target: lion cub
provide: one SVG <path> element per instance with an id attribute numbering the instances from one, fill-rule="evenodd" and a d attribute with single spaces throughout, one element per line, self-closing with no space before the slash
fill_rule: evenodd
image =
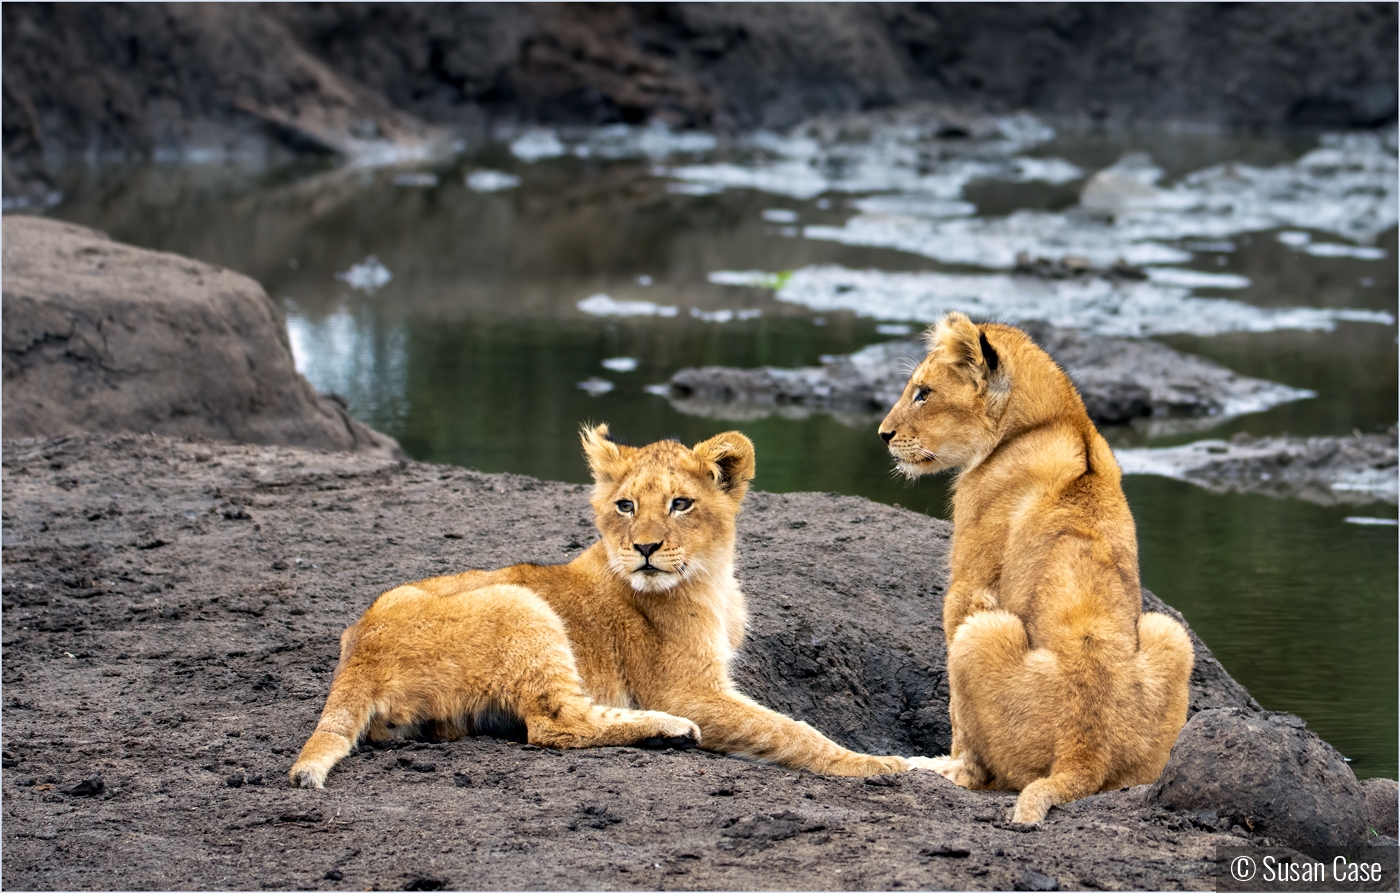
<path id="1" fill-rule="evenodd" d="M 1050 807 L 1103 790 L 1155 781 L 1186 718 L 1192 647 L 1182 625 L 1162 614 L 1142 612 L 1134 523 L 1120 485 L 1121 471 L 1065 373 L 1019 329 L 1001 325 L 976 326 L 961 313 L 949 313 L 927 335 L 929 351 L 879 429 L 900 471 L 911 477 L 959 468 L 953 501 L 952 578 L 944 603 L 953 738 L 951 756 L 917 762 L 968 788 L 1021 790 L 1012 820 L 1038 823 Z"/>
<path id="2" fill-rule="evenodd" d="M 503 714 L 523 721 L 530 743 L 557 748 L 642 744 L 695 745 L 831 775 L 863 776 L 905 771 L 911 766 L 902 757 L 861 755 L 836 745 L 808 725 L 764 708 L 735 690 L 728 662 L 744 637 L 746 605 L 733 573 L 736 519 L 755 468 L 753 445 L 739 432 L 724 433 L 690 448 L 669 440 L 638 448 L 616 444 L 602 425 L 581 435 L 595 483 L 592 502 L 602 539 L 566 565 L 522 565 L 423 580 L 385 592 L 342 637 L 340 661 L 319 723 L 290 772 L 293 785 L 321 788 L 330 769 L 365 735 L 376 741 L 424 725 L 440 737 L 457 738 Z"/>

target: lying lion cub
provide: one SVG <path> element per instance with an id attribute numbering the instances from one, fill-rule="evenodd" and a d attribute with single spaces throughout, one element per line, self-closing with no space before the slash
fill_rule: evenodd
<path id="1" fill-rule="evenodd" d="M 602 539 L 566 565 L 522 565 L 423 580 L 385 592 L 342 637 L 340 662 L 319 723 L 290 772 L 293 785 L 321 788 L 330 769 L 366 734 L 377 741 L 424 725 L 438 737 L 457 738 L 502 714 L 523 720 L 530 743 L 557 748 L 639 744 L 696 745 L 832 775 L 864 776 L 906 771 L 910 763 L 898 756 L 865 756 L 839 747 L 811 727 L 756 704 L 735 689 L 727 667 L 745 632 L 745 601 L 733 575 L 736 518 L 755 470 L 753 445 L 740 432 L 725 433 L 690 448 L 668 440 L 637 449 L 612 442 L 605 425 L 583 432 L 583 444 L 596 484 L 591 498 Z"/>
<path id="2" fill-rule="evenodd" d="M 1120 485 L 1121 471 L 1065 373 L 1021 331 L 1004 325 L 977 326 L 961 313 L 950 313 L 929 332 L 927 354 L 879 430 L 902 473 L 912 477 L 956 468 L 951 582 L 944 603 L 953 737 L 951 756 L 917 761 L 967 788 L 1021 790 L 1012 820 L 1038 823 L 1051 806 L 1107 789 L 1151 782 L 1159 776 L 1186 715 L 1193 647 L 1180 624 L 1160 613 L 1142 613 L 1134 523 Z"/>

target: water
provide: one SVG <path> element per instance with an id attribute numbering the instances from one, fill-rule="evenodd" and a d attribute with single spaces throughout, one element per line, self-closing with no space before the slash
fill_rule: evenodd
<path id="1" fill-rule="evenodd" d="M 286 313 L 300 368 L 320 389 L 343 394 L 359 417 L 394 436 L 418 459 L 576 482 L 587 480 L 576 433 L 584 421 L 605 421 L 632 443 L 673 435 L 692 443 L 735 426 L 757 443 L 759 489 L 838 491 L 945 516 L 947 482 L 897 480 L 870 420 L 761 410 L 738 422 L 684 414 L 645 389 L 685 365 L 800 366 L 886 338 L 877 328 L 918 318 L 872 310 L 813 310 L 782 288 L 799 284 L 804 270 L 824 265 L 855 271 L 1001 276 L 962 260 L 827 239 L 861 214 L 902 215 L 901 227 L 988 226 L 1017 211 L 1070 216 L 1085 176 L 1133 151 L 1151 149 L 1163 191 L 1173 190 L 1191 173 L 1231 160 L 1271 170 L 1296 163 L 1316 142 L 1152 134 L 1045 137 L 1025 127 L 993 149 L 957 150 L 958 176 L 946 178 L 907 135 L 889 139 L 875 154 L 828 152 L 820 143 L 775 139 L 712 155 L 702 139 L 667 160 L 664 140 L 634 150 L 626 133 L 594 140 L 583 154 L 539 136 L 526 147 L 533 164 L 500 147 L 421 171 L 335 170 L 319 165 L 268 172 L 216 167 L 110 169 L 75 173 L 62 183 L 66 198 L 50 214 L 101 228 L 117 239 L 221 263 L 259 279 Z M 1227 667 L 1268 708 L 1295 712 L 1349 757 L 1360 776 L 1397 775 L 1397 547 L 1395 527 L 1345 524 L 1348 515 L 1395 519 L 1395 505 L 1329 506 L 1243 495 L 1218 495 L 1172 480 L 1133 476 L 1124 483 L 1139 526 L 1144 584 L 1182 611 Z M 1382 322 L 1337 322 L 1335 312 L 1322 328 L 1195 334 L 1179 325 L 1161 340 L 1241 372 L 1318 392 L 1319 396 L 1232 420 L 1209 432 L 1152 439 L 1142 428 L 1106 431 L 1115 445 L 1167 445 L 1235 433 L 1328 435 L 1383 429 L 1397 421 L 1396 327 Z M 1393 220 L 1394 184 L 1372 191 L 1369 205 L 1341 221 L 1320 211 L 1306 241 L 1291 235 L 1297 220 L 1264 231 L 1161 236 L 1165 269 L 1245 277 L 1228 288 L 1179 288 L 1174 297 L 1229 299 L 1250 311 L 1299 308 L 1396 314 L 1396 237 L 1393 222 L 1372 241 L 1339 235 L 1350 219 Z M 673 315 L 593 316 L 577 306 L 592 295 L 674 309 Z M 711 273 L 761 270 L 777 290 L 713 283 Z M 794 159 L 817 159 L 820 183 L 779 181 Z M 704 169 L 724 161 L 726 181 L 773 186 L 770 193 L 727 187 Z M 1309 254 L 1318 242 L 1385 259 Z M 843 190 L 896 189 L 875 201 Z M 1151 310 L 1157 326 L 1182 312 Z"/>

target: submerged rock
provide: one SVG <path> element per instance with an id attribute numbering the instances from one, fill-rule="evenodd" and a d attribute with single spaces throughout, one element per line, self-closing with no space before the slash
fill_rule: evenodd
<path id="1" fill-rule="evenodd" d="M 1125 474 L 1154 474 L 1186 481 L 1216 492 L 1244 492 L 1303 499 L 1324 505 L 1383 501 L 1397 503 L 1397 432 L 1394 426 L 1386 433 L 1342 437 L 1279 437 L 1255 438 L 1241 432 L 1229 440 L 1205 440 L 1179 447 L 1122 449 L 1115 452 Z"/>
<path id="2" fill-rule="evenodd" d="M 1233 708 L 1198 712 L 1182 730 L 1160 779 L 1149 789 L 1148 800 L 1176 811 L 1207 812 L 1241 827 L 1296 847 L 1357 845 L 1366 842 L 1366 800 L 1359 782 L 1338 752 L 1307 728 L 1302 720 L 1289 714 L 1252 712 Z"/>
<path id="3" fill-rule="evenodd" d="M 153 432 L 173 436 L 363 452 L 404 459 L 398 443 L 353 418 L 340 399 L 321 395 L 296 371 L 284 323 L 272 302 L 258 283 L 224 268 L 114 242 L 95 230 L 40 218 L 7 216 L 4 220 L 3 371 L 3 425 L 6 438 L 54 436 L 82 432 Z"/>
<path id="4" fill-rule="evenodd" d="M 1182 353 L 1157 342 L 1104 337 L 1032 323 L 1022 327 L 1064 367 L 1079 389 L 1091 418 L 1102 425 L 1122 423 L 1149 416 L 1156 427 L 1211 427 L 1228 418 L 1315 395 L 1311 392 L 1237 374 L 1206 359 Z M 823 357 L 821 367 L 739 369 L 727 367 L 683 368 L 666 383 L 651 390 L 669 398 L 679 411 L 708 417 L 747 420 L 782 410 L 791 413 L 828 412 L 856 424 L 866 424 L 895 404 L 912 370 L 926 353 L 919 338 L 873 344 L 853 354 Z"/>

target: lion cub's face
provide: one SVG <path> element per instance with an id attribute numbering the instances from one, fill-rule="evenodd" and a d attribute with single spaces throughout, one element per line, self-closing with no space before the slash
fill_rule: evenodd
<path id="1" fill-rule="evenodd" d="M 739 432 L 727 432 L 690 448 L 669 440 L 638 448 L 615 443 L 609 438 L 606 424 L 582 433 L 583 444 L 595 481 L 592 503 L 612 569 L 639 592 L 664 592 L 682 583 L 730 566 L 733 552 L 735 520 L 755 469 L 753 444 Z"/>
<path id="2" fill-rule="evenodd" d="M 1009 386 L 1004 373 L 998 375 L 998 355 L 987 340 L 986 335 L 963 314 L 951 312 L 926 335 L 930 353 L 914 371 L 899 400 L 878 428 L 900 471 L 910 478 L 975 464 L 992 451 L 998 437 L 993 416 L 1004 402 Z"/>

